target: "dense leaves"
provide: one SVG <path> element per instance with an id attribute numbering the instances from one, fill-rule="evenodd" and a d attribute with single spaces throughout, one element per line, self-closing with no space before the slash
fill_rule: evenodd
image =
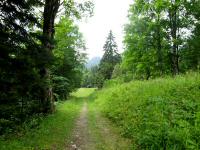
<path id="1" fill-rule="evenodd" d="M 120 62 L 121 58 L 118 52 L 117 43 L 116 45 L 115 39 L 113 35 L 112 31 L 110 31 L 105 43 L 104 48 L 103 46 L 104 52 L 104 54 L 100 62 L 99 67 L 99 73 L 102 74 L 104 80 L 109 79 L 111 79 L 112 75 L 112 73 L 116 64 Z"/>
<path id="2" fill-rule="evenodd" d="M 55 110 L 54 104 L 54 100 L 63 99 L 73 90 L 80 86 L 82 65 L 85 57 L 81 50 L 85 49 L 81 34 L 79 33 L 78 28 L 74 24 L 74 20 L 82 17 L 92 13 L 93 4 L 88 1 L 81 3 L 70 1 L 51 0 L 47 1 L 31 0 L 23 0 L 19 1 L 11 0 L 4 0 L 0 2 L 0 62 L 0 134 L 5 133 L 5 132 L 20 126 L 24 121 L 29 119 L 36 114 L 52 112 Z M 55 28 L 55 26 L 56 17 L 60 21 Z M 59 10 L 64 7 L 66 11 Z"/>
<path id="3" fill-rule="evenodd" d="M 80 87 L 81 84 L 82 72 L 84 65 L 85 56 L 84 52 L 85 48 L 84 42 L 82 38 L 82 34 L 78 31 L 78 27 L 74 25 L 73 21 L 71 19 L 67 18 L 62 18 L 58 24 L 56 26 L 56 32 L 55 36 L 56 46 L 54 50 L 53 49 L 53 53 L 55 57 L 55 62 L 53 66 L 52 67 L 53 80 L 54 86 L 53 85 L 55 95 L 57 96 L 56 98 L 62 99 L 66 99 L 66 98 L 69 94 L 71 92 L 75 89 Z"/>
<path id="4" fill-rule="evenodd" d="M 124 42 L 126 47 L 122 64 L 123 69 L 131 72 L 135 78 L 143 79 L 147 79 L 172 73 L 174 75 L 192 69 L 198 68 L 199 64 L 199 46 L 198 36 L 199 24 L 198 11 L 196 7 L 199 3 L 199 1 L 192 1 L 188 2 L 184 1 L 167 1 L 169 0 L 147 1 L 138 0 L 133 4 L 131 6 L 129 12 L 129 24 L 126 25 L 125 30 L 125 35 Z"/>
<path id="5" fill-rule="evenodd" d="M 34 26 L 40 27 L 40 25 L 36 19 L 33 14 L 33 7 L 37 6 L 42 4 L 38 1 L 16 1 L 1 1 L 0 4 L 1 19 L 0 26 L 0 66 L 0 109 L 1 113 L 0 118 L 0 126 L 0 133 L 2 133 L 5 129 L 9 127 L 13 127 L 11 122 L 19 123 L 25 119 L 28 116 L 34 112 L 38 112 L 40 109 L 39 105 L 40 101 L 38 97 L 41 88 L 46 83 L 40 78 L 39 74 L 40 58 L 39 54 L 41 51 L 41 46 L 38 42 L 37 36 L 33 36 L 28 28 Z"/>

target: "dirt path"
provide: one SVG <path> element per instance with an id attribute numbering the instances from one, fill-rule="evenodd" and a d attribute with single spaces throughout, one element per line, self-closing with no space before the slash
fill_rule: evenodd
<path id="1" fill-rule="evenodd" d="M 84 102 L 79 118 L 77 119 L 75 127 L 73 133 L 71 142 L 67 148 L 65 149 L 70 150 L 127 150 L 131 149 L 129 147 L 130 143 L 126 139 L 122 138 L 118 132 L 114 132 L 116 131 L 112 126 L 109 121 L 100 115 L 99 111 L 98 111 L 92 106 L 86 102 Z"/>
<path id="2" fill-rule="evenodd" d="M 90 133 L 88 127 L 88 117 L 87 115 L 88 111 L 88 107 L 86 102 L 85 101 L 80 114 L 80 117 L 77 119 L 75 128 L 73 132 L 72 140 L 68 148 L 70 150 L 87 150 L 92 149 L 93 145 L 92 141 L 91 143 Z"/>

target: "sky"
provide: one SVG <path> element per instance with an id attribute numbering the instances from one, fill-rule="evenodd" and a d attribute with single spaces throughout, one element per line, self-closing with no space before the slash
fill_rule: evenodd
<path id="1" fill-rule="evenodd" d="M 120 53 L 123 52 L 123 45 L 122 43 L 124 34 L 123 33 L 123 28 L 124 24 L 126 24 L 128 20 L 127 18 L 129 6 L 133 1 L 134 0 L 93 0 L 95 6 L 94 10 L 94 14 L 93 17 L 87 19 L 87 20 L 88 21 L 84 20 L 81 22 L 79 22 L 79 26 L 80 30 L 83 34 L 86 44 L 87 49 L 86 52 L 88 54 L 88 58 L 90 59 L 94 57 L 101 56 L 103 55 L 103 46 L 110 30 L 112 30 L 115 37 L 115 41 L 117 42 L 118 48 Z"/>

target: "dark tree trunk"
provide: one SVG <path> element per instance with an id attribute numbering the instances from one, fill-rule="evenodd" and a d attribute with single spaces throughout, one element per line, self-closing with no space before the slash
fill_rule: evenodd
<path id="1" fill-rule="evenodd" d="M 172 8 L 169 11 L 170 26 L 172 41 L 171 59 L 172 74 L 175 75 L 177 75 L 179 72 L 179 68 L 178 47 L 177 40 L 178 24 L 178 19 L 177 10 L 177 6 L 173 5 L 172 4 Z"/>
<path id="2" fill-rule="evenodd" d="M 146 70 L 146 80 L 150 80 L 149 79 L 151 76 L 151 72 L 149 67 L 147 67 Z"/>
<path id="3" fill-rule="evenodd" d="M 43 17 L 43 38 L 44 36 L 43 42 L 43 46 L 45 51 L 51 56 L 53 47 L 54 47 L 52 42 L 54 38 L 55 29 L 54 28 L 54 24 L 55 18 L 59 8 L 60 4 L 60 0 L 45 0 L 45 3 Z M 46 113 L 47 112 L 54 112 L 55 108 L 54 105 L 54 101 L 53 96 L 52 89 L 51 85 L 46 85 L 48 86 L 44 88 L 42 92 L 42 111 Z M 41 68 L 41 77 L 47 82 L 51 80 L 50 77 L 50 71 L 48 67 L 45 67 Z"/>
<path id="4" fill-rule="evenodd" d="M 160 71 L 160 75 L 162 75 L 164 73 L 163 68 L 163 56 L 162 52 L 161 39 L 161 33 L 160 18 L 160 14 L 158 14 L 157 19 L 157 24 L 158 22 L 157 27 L 157 54 L 158 60 L 157 58 L 159 70 Z"/>

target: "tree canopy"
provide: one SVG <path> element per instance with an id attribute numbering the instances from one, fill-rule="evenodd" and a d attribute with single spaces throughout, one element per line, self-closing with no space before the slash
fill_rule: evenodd
<path id="1" fill-rule="evenodd" d="M 198 11 L 196 11 L 194 5 L 200 4 L 199 2 L 189 1 L 170 1 L 166 0 L 150 1 L 137 0 L 130 6 L 129 15 L 129 22 L 125 28 L 125 34 L 124 43 L 126 47 L 122 63 L 123 68 L 132 72 L 136 78 L 148 79 L 151 77 L 162 76 L 166 74 L 171 74 L 175 75 L 195 68 L 198 68 L 199 64 L 199 48 L 195 46 L 197 46 L 199 42 L 197 37 L 198 23 Z M 192 12 L 195 11 L 195 14 Z"/>
<path id="2" fill-rule="evenodd" d="M 0 106 L 0 134 L 4 132 L 9 128 L 14 128 L 21 123 L 35 114 L 46 113 L 55 111 L 54 101 L 64 99 L 69 95 L 69 93 L 79 87 L 81 82 L 82 70 L 85 57 L 84 51 L 85 47 L 82 35 L 79 31 L 78 27 L 74 24 L 74 21 L 83 17 L 92 15 L 93 4 L 89 1 L 85 1 L 84 3 L 79 3 L 72 0 L 68 1 L 56 0 L 47 0 L 43 1 L 35 0 L 23 0 L 19 1 L 11 0 L 4 0 L 0 2 L 0 61 Z M 61 21 L 56 23 L 56 18 Z"/>

